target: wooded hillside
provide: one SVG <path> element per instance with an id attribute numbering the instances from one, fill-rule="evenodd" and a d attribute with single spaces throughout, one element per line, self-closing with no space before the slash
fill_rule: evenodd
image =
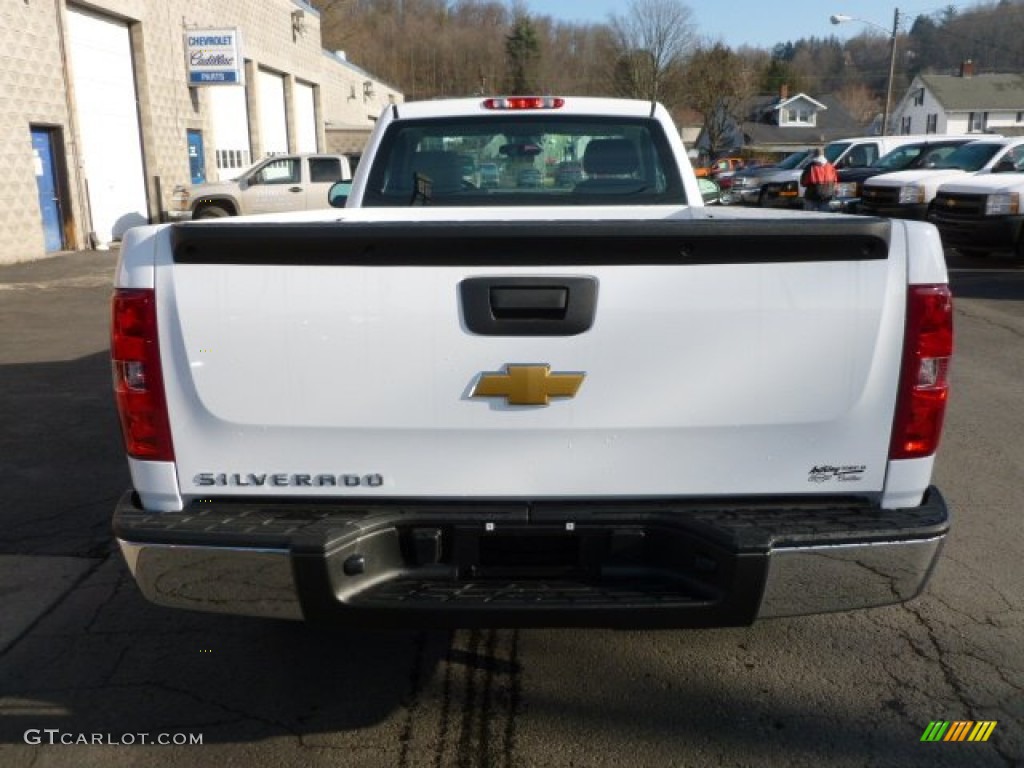
<path id="1" fill-rule="evenodd" d="M 777 92 L 784 83 L 791 93 L 836 94 L 852 115 L 866 121 L 879 112 L 889 70 L 890 36 L 864 23 L 862 33 L 844 42 L 834 36 L 801 38 L 776 44 L 771 50 L 729 47 L 729 41 L 707 40 L 693 22 L 691 9 L 681 0 L 631 0 L 604 24 L 571 23 L 529 13 L 524 5 L 490 0 L 313 0 L 322 15 L 323 44 L 331 50 L 343 50 L 351 61 L 405 92 L 408 100 L 492 93 L 553 93 L 567 95 L 616 95 L 658 99 L 671 108 L 689 107 L 703 114 L 733 110 L 751 94 Z M 1024 72 L 1024 0 L 981 2 L 959 11 L 954 5 L 930 15 L 900 19 L 893 92 L 900 95 L 917 73 L 953 73 L 969 58 L 977 72 Z M 891 19 L 870 20 L 885 28 Z"/>

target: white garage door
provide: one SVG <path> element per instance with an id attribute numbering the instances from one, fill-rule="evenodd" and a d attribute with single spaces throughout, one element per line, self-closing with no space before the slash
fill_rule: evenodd
<path id="1" fill-rule="evenodd" d="M 129 32 L 125 23 L 81 10 L 68 8 L 68 22 L 70 59 L 81 141 L 81 150 L 92 218 L 92 228 L 98 241 L 103 244 L 119 238 L 128 228 L 148 222 L 146 192 Z"/>
<path id="2" fill-rule="evenodd" d="M 288 152 L 288 139 L 285 106 L 284 77 L 260 69 L 258 76 L 260 115 L 260 131 L 262 138 L 263 150 L 265 154 L 282 154 Z"/>
<path id="3" fill-rule="evenodd" d="M 298 152 L 304 152 L 313 153 L 318 151 L 315 115 L 314 86 L 303 83 L 296 83 L 294 94 L 295 100 L 296 145 Z"/>
<path id="4" fill-rule="evenodd" d="M 218 181 L 235 178 L 253 163 L 250 154 L 250 140 L 248 127 L 246 93 L 244 86 L 238 85 L 208 86 L 210 111 Z"/>

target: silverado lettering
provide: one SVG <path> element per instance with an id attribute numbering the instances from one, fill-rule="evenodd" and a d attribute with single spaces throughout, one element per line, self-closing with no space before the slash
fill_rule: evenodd
<path id="1" fill-rule="evenodd" d="M 381 487 L 384 483 L 383 475 L 378 474 L 357 475 L 353 474 L 288 474 L 284 473 L 260 474 L 249 473 L 244 475 L 237 473 L 199 473 L 192 479 L 195 486 L 261 486 L 270 485 L 278 487 L 328 487 Z"/>

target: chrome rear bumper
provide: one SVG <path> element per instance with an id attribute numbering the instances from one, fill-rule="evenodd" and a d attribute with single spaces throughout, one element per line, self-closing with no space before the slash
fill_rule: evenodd
<path id="1" fill-rule="evenodd" d="M 811 531 L 788 510 L 757 509 L 757 518 L 730 508 L 720 531 L 708 526 L 717 516 L 706 512 L 681 522 L 672 504 L 615 507 L 586 516 L 584 507 L 567 509 L 527 522 L 512 514 L 467 518 L 461 509 L 452 516 L 429 510 L 377 510 L 363 518 L 315 523 L 300 531 L 277 529 L 262 545 L 255 533 L 247 545 L 217 545 L 244 514 L 210 524 L 211 518 L 173 512 L 170 528 L 141 524 L 138 517 L 165 524 L 167 515 L 146 515 L 122 500 L 116 529 L 123 554 L 143 594 L 154 603 L 175 608 L 286 619 L 332 620 L 355 626 L 564 626 L 693 627 L 746 625 L 757 619 L 850 610 L 904 602 L 921 593 L 937 561 L 950 523 L 941 494 L 931 488 L 921 509 L 886 511 L 866 508 L 862 516 L 875 524 L 850 527 L 856 511 L 816 510 L 834 521 Z M 252 514 L 244 525 L 262 536 L 273 518 Z M 764 529 L 775 518 L 778 530 Z M 569 569 L 562 561 L 583 565 Z"/>

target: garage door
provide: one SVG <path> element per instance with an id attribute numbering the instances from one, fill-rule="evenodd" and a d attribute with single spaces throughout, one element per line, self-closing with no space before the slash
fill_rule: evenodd
<path id="1" fill-rule="evenodd" d="M 313 153 L 318 151 L 315 115 L 314 87 L 304 83 L 296 83 L 295 90 L 296 140 L 297 152 Z"/>
<path id="2" fill-rule="evenodd" d="M 288 138 L 285 107 L 284 79 L 279 75 L 260 69 L 258 77 L 260 115 L 260 131 L 265 154 L 282 154 L 288 152 Z"/>
<path id="3" fill-rule="evenodd" d="M 208 87 L 211 122 L 213 131 L 213 142 L 218 180 L 225 180 L 234 178 L 251 165 L 250 146 L 245 85 L 218 85 Z"/>
<path id="4" fill-rule="evenodd" d="M 81 150 L 92 221 L 92 229 L 99 244 L 120 238 L 127 229 L 148 222 L 144 172 L 129 31 L 126 23 L 79 9 L 68 8 L 69 52 L 81 142 Z"/>

